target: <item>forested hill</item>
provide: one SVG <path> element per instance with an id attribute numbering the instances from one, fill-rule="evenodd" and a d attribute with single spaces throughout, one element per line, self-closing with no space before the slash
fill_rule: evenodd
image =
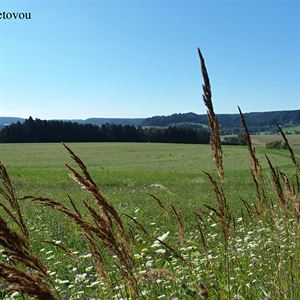
<path id="1" fill-rule="evenodd" d="M 87 119 L 74 119 L 58 120 L 56 121 L 74 122 L 72 123 L 84 124 L 101 125 L 108 124 L 121 125 L 125 125 L 140 126 L 144 118 L 89 118 Z M 16 117 L 0 117 L 0 128 L 14 123 L 21 122 L 21 123 L 25 121 L 25 119 Z"/>
<path id="2" fill-rule="evenodd" d="M 66 122 L 75 122 L 79 124 L 90 124 L 100 126 L 104 124 L 126 125 L 148 127 L 166 127 L 171 126 L 188 128 L 199 129 L 199 127 L 208 125 L 207 116 L 206 114 L 199 115 L 194 113 L 183 113 L 179 114 L 174 114 L 167 116 L 156 116 L 148 118 L 91 118 L 87 119 L 59 120 Z M 255 133 L 263 131 L 267 131 L 271 132 L 274 131 L 274 120 L 276 120 L 280 125 L 285 126 L 300 125 L 300 110 L 291 110 L 289 111 L 257 112 L 249 113 L 244 114 L 249 128 L 252 133 Z M 221 129 L 222 134 L 226 134 L 237 133 L 241 131 L 239 114 L 217 114 Z M 11 123 L 24 122 L 24 119 L 18 118 L 0 117 L 0 130 Z"/>
<path id="3" fill-rule="evenodd" d="M 263 131 L 272 131 L 274 127 L 274 120 L 276 120 L 279 124 L 283 126 L 300 125 L 300 110 L 292 110 L 288 111 L 259 112 L 247 113 L 243 114 L 252 133 Z M 200 115 L 193 113 L 184 113 L 182 114 L 175 114 L 168 116 L 158 116 L 147 118 L 142 122 L 142 126 L 161 126 L 159 127 L 176 126 L 190 127 L 194 128 L 200 125 L 208 126 L 207 114 Z M 239 114 L 216 114 L 223 134 L 232 133 L 236 133 L 240 131 L 240 118 Z"/>

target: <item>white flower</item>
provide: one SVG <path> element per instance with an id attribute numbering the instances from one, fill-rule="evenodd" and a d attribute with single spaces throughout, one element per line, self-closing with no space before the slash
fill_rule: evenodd
<path id="1" fill-rule="evenodd" d="M 146 267 L 151 267 L 153 263 L 153 261 L 151 260 L 146 262 Z"/>
<path id="2" fill-rule="evenodd" d="M 85 255 L 81 255 L 80 258 L 89 258 L 93 256 L 91 255 L 93 254 L 89 253 Z"/>
<path id="3" fill-rule="evenodd" d="M 159 249 L 155 251 L 155 252 L 159 254 L 163 254 L 167 252 L 166 251 L 165 249 Z"/>
<path id="4" fill-rule="evenodd" d="M 93 266 L 89 266 L 91 267 L 88 267 L 84 270 L 87 272 L 91 271 L 93 268 Z"/>
<path id="5" fill-rule="evenodd" d="M 169 231 L 163 234 L 163 235 L 158 237 L 157 239 L 163 241 L 168 237 L 169 233 Z"/>
<path id="6" fill-rule="evenodd" d="M 100 281 L 94 281 L 96 282 L 92 282 L 90 285 L 90 287 L 92 287 L 100 284 Z"/>
<path id="7" fill-rule="evenodd" d="M 60 284 L 66 284 L 70 283 L 69 280 L 57 280 L 56 282 Z"/>
<path id="8" fill-rule="evenodd" d="M 15 291 L 17 292 L 13 292 L 15 293 L 11 294 L 11 298 L 13 299 L 18 296 L 19 296 L 19 292 Z"/>
<path id="9" fill-rule="evenodd" d="M 159 248 L 160 247 L 160 243 L 158 241 L 154 241 L 154 243 L 149 247 L 154 248 Z"/>
<path id="10" fill-rule="evenodd" d="M 77 274 L 75 280 L 75 284 L 79 282 L 82 282 L 86 279 L 87 273 L 82 273 L 84 274 Z"/>

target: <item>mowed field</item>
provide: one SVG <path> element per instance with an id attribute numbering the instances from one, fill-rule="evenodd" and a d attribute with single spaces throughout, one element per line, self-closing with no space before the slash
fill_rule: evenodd
<path id="1" fill-rule="evenodd" d="M 259 135 L 252 135 L 251 137 L 253 144 L 258 145 L 264 146 L 267 143 L 276 141 L 281 140 L 283 141 L 282 137 L 280 135 L 272 134 L 261 134 Z M 293 146 L 294 149 L 299 149 L 300 151 L 300 135 L 298 134 L 288 134 L 286 136 L 291 146 Z"/>

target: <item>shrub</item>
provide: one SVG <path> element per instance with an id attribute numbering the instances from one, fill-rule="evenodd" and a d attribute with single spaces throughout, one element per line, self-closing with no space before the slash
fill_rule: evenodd
<path id="1" fill-rule="evenodd" d="M 224 138 L 222 142 L 223 145 L 245 145 L 245 143 L 242 136 L 240 135 L 236 136 L 224 137 Z"/>
<path id="2" fill-rule="evenodd" d="M 266 143 L 266 148 L 271 149 L 287 149 L 287 147 L 286 143 L 281 142 L 283 141 L 277 140 L 275 141 L 274 141 Z"/>

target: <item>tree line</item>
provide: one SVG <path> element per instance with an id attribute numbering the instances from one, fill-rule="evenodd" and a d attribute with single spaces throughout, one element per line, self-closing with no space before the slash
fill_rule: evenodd
<path id="1" fill-rule="evenodd" d="M 29 117 L 23 123 L 19 122 L 9 125 L 3 128 L 0 133 L 0 142 L 7 143 L 45 142 L 151 142 L 174 143 L 181 143 L 204 144 L 209 143 L 209 132 L 203 129 L 195 130 L 196 129 L 174 127 L 158 128 L 149 127 L 149 128 L 136 127 L 131 125 L 122 125 L 106 124 L 99 126 L 88 124 L 81 124 L 74 122 L 69 122 L 54 120 L 42 120 Z"/>
<path id="2" fill-rule="evenodd" d="M 288 111 L 259 112 L 247 113 L 243 113 L 248 126 L 248 128 L 252 134 L 265 131 L 270 132 L 276 132 L 276 126 L 274 126 L 274 119 L 282 126 L 300 125 L 300 110 L 292 110 Z M 200 115 L 193 113 L 182 113 L 180 114 L 175 114 L 168 116 L 155 116 L 150 118 L 146 118 L 142 123 L 142 126 L 162 126 L 160 127 L 176 125 L 178 126 L 182 124 L 186 127 L 192 128 L 198 125 L 208 125 L 207 114 Z M 220 125 L 221 135 L 233 134 L 239 134 L 241 130 L 240 114 L 217 114 L 218 121 Z"/>

